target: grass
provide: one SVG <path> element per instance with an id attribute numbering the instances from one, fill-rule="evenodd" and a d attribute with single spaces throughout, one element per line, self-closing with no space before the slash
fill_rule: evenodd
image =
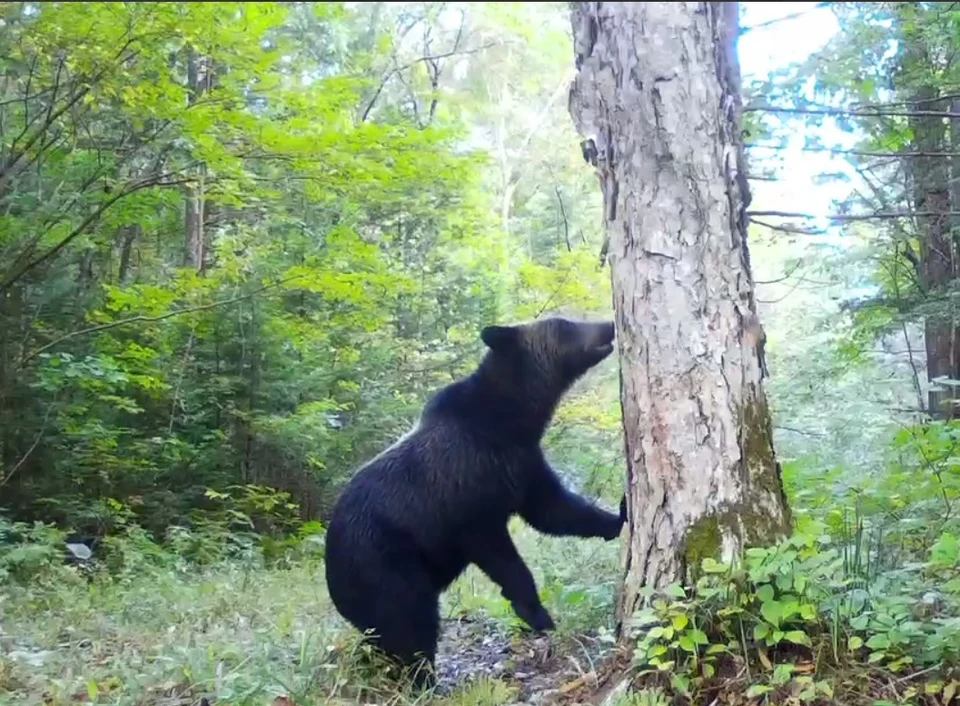
<path id="1" fill-rule="evenodd" d="M 7 585 L 0 599 L 0 702 L 54 706 L 83 703 L 191 705 L 203 697 L 229 704 L 295 704 L 375 701 L 379 703 L 435 703 L 483 706 L 509 703 L 517 696 L 517 686 L 486 675 L 464 679 L 450 694 L 417 697 L 395 690 L 364 657 L 354 632 L 338 616 L 328 600 L 321 561 L 305 559 L 283 569 L 267 568 L 257 561 L 229 561 L 201 570 L 180 561 L 126 568 L 118 577 L 87 580 L 74 572 L 57 568 L 29 588 Z M 546 605 L 559 625 L 553 643 L 569 642 L 577 634 L 612 620 L 613 585 L 616 578 L 616 544 L 542 537 L 519 523 L 513 535 L 542 587 Z M 493 637 L 516 643 L 520 627 L 496 587 L 473 567 L 444 595 L 442 611 L 446 618 L 470 617 L 483 627 L 468 636 L 462 647 L 467 656 Z"/>

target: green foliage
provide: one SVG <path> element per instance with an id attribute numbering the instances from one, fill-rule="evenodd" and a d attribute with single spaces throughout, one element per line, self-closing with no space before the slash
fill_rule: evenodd
<path id="1" fill-rule="evenodd" d="M 642 689 L 637 692 L 629 691 L 619 696 L 617 700 L 614 702 L 616 706 L 668 706 L 671 702 L 669 697 L 661 688 L 654 688 L 650 689 Z"/>
<path id="2" fill-rule="evenodd" d="M 636 666 L 669 673 L 672 689 L 690 698 L 709 686 L 720 670 L 732 664 L 754 675 L 747 693 L 750 698 L 780 689 L 804 702 L 833 697 L 845 671 L 879 665 L 894 673 L 915 667 L 936 669 L 957 662 L 960 639 L 960 591 L 947 579 L 957 571 L 955 538 L 944 533 L 927 562 L 871 574 L 850 556 L 870 551 L 857 543 L 835 546 L 824 526 L 813 526 L 774 547 L 748 549 L 741 560 L 728 564 L 705 558 L 701 577 L 689 593 L 676 583 L 634 616 L 631 625 L 644 631 L 633 652 Z"/>
<path id="3" fill-rule="evenodd" d="M 0 515 L 0 583 L 15 582 L 30 583 L 38 580 L 51 578 L 57 575 L 59 566 L 63 563 L 63 544 L 65 533 L 50 525 L 38 522 L 33 524 L 10 522 Z"/>
<path id="4" fill-rule="evenodd" d="M 370 15 L 367 6 L 225 3 L 140 5 L 47 3 L 4 6 L 0 35 L 4 76 L 0 113 L 0 503 L 17 518 L 39 518 L 97 536 L 126 531 L 108 507 L 117 502 L 159 542 L 173 526 L 199 535 L 232 534 L 207 493 L 240 485 L 270 487 L 289 494 L 302 519 L 323 517 L 337 489 L 354 468 L 411 425 L 427 393 L 470 368 L 481 350 L 477 331 L 491 321 L 530 317 L 551 309 L 597 310 L 607 307 L 606 278 L 596 270 L 584 230 L 593 213 L 569 200 L 590 181 L 577 162 L 540 162 L 536 174 L 512 165 L 516 241 L 497 228 L 498 194 L 488 192 L 491 145 L 465 146 L 469 133 L 497 116 L 457 117 L 480 89 L 475 65 L 464 80 L 452 78 L 453 61 L 480 56 L 461 44 L 442 66 L 419 60 L 436 47 L 405 44 L 396 28 L 419 26 L 437 43 L 460 43 L 444 6 L 384 7 Z M 498 54 L 506 32 L 529 32 L 531 12 L 477 10 L 464 16 L 472 38 Z M 529 202 L 524 188 L 549 171 L 551 199 Z M 563 106 L 550 104 L 549 117 L 576 146 Z M 515 142 L 534 132 L 519 118 L 516 127 L 499 124 L 503 138 Z M 426 67 L 449 89 L 443 101 L 422 81 Z M 536 79 L 526 88 L 540 99 Z"/>
<path id="5" fill-rule="evenodd" d="M 776 546 L 751 548 L 729 563 L 706 557 L 694 573 L 696 582 L 686 588 L 676 584 L 656 595 L 648 591 L 648 606 L 633 617 L 633 625 L 639 629 L 632 658 L 641 683 L 660 683 L 678 697 L 694 700 L 717 689 L 735 674 L 747 675 L 743 690 L 749 697 L 802 702 L 874 703 L 881 696 L 895 695 L 894 703 L 907 703 L 921 696 L 948 700 L 960 684 L 956 670 L 960 657 L 960 547 L 955 509 L 957 423 L 944 421 L 903 427 L 891 439 L 888 465 L 860 477 L 840 467 L 825 474 L 821 468 L 794 461 L 784 467 L 784 479 L 797 524 L 794 536 Z"/>
<path id="6" fill-rule="evenodd" d="M 211 695 L 225 703 L 265 703 L 284 693 L 296 704 L 335 700 L 404 703 L 334 613 L 322 588 L 324 521 L 336 492 L 355 468 L 409 428 L 428 393 L 472 368 L 482 350 L 477 333 L 484 324 L 557 312 L 609 315 L 609 274 L 597 265 L 602 219 L 595 177 L 582 160 L 565 102 L 570 68 L 567 8 L 558 3 L 95 3 L 7 3 L 0 7 L 0 474 L 0 582 L 4 615 L 0 689 L 23 702 L 156 703 Z M 752 228 L 751 255 L 765 329 L 777 445 L 798 534 L 778 547 L 752 549 L 731 566 L 705 559 L 697 584 L 652 601 L 633 657 L 649 688 L 627 689 L 618 703 L 664 705 L 729 687 L 739 699 L 860 703 L 886 683 L 882 698 L 907 702 L 920 694 L 947 703 L 957 690 L 959 483 L 956 422 L 917 423 L 890 410 L 914 404 L 914 362 L 874 353 L 893 333 L 920 352 L 913 323 L 948 310 L 950 291 L 924 292 L 912 268 L 923 235 L 899 221 L 845 228 L 854 246 L 844 250 L 816 238 Z M 899 11 L 897 31 L 949 56 L 960 26 L 956 9 L 837 3 L 843 34 L 810 62 L 753 84 L 766 101 L 796 104 L 888 101 L 889 74 L 905 62 L 890 46 L 892 14 Z M 518 523 L 511 529 L 559 626 L 555 639 L 579 665 L 584 644 L 609 645 L 618 568 L 616 546 L 539 536 Z M 544 445 L 569 484 L 613 507 L 622 493 L 624 464 L 616 362 L 611 360 L 575 389 L 558 412 Z M 525 631 L 496 587 L 473 567 L 444 595 L 444 615 L 485 615 L 518 642 Z M 864 151 L 912 150 L 919 135 L 906 118 L 859 115 L 837 121 L 865 132 Z M 451 704 L 503 704 L 520 700 L 512 683 L 486 677 L 435 700 Z M 956 82 L 952 66 L 900 71 L 896 90 Z M 797 125 L 748 112 L 749 140 L 773 140 Z M 65 529 L 98 539 L 92 561 L 66 561 Z M 883 211 L 911 202 L 883 168 Z"/>

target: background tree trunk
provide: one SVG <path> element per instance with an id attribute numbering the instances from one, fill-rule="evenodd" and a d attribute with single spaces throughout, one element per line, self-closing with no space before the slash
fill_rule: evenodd
<path id="1" fill-rule="evenodd" d="M 736 55 L 738 3 L 584 2 L 574 4 L 572 14 L 578 74 L 571 90 L 570 112 L 584 140 L 584 156 L 596 166 L 603 192 L 621 365 L 621 399 L 626 439 L 630 535 L 623 557 L 624 580 L 617 607 L 620 625 L 639 606 L 641 586 L 659 589 L 686 576 L 686 567 L 707 556 L 730 556 L 741 547 L 776 540 L 787 532 L 791 521 L 773 448 L 770 417 L 763 389 L 763 333 L 756 315 L 747 247 L 745 208 L 749 200 L 742 155 L 738 65 Z"/>
<path id="2" fill-rule="evenodd" d="M 196 180 L 186 186 L 184 218 L 185 234 L 184 265 L 195 269 L 199 272 L 204 272 L 207 253 L 207 239 L 204 231 L 206 206 L 204 178 L 206 174 L 206 164 L 200 163 L 193 170 Z M 213 76 L 212 61 L 197 54 L 194 49 L 190 47 L 187 62 L 187 75 L 188 105 L 195 105 L 212 87 Z"/>
<path id="3" fill-rule="evenodd" d="M 957 407 L 957 390 L 948 385 L 934 382 L 939 378 L 960 379 L 960 325 L 955 307 L 951 305 L 950 289 L 960 270 L 956 233 L 952 232 L 951 201 L 957 201 L 956 188 L 951 187 L 951 162 L 938 159 L 916 159 L 908 161 L 907 168 L 911 180 L 913 209 L 926 215 L 916 217 L 919 257 L 914 257 L 918 280 L 925 300 L 924 333 L 927 375 L 930 386 L 927 397 L 927 412 L 934 419 L 954 418 L 960 411 Z M 895 83 L 907 100 L 912 110 L 925 113 L 908 118 L 914 149 L 918 152 L 938 153 L 948 149 L 947 122 L 941 117 L 927 113 L 945 110 L 948 106 L 941 94 L 938 61 L 929 51 L 927 34 L 919 29 L 918 9 L 915 3 L 900 3 L 895 6 L 900 25 L 900 38 L 903 48 L 902 57 Z M 956 123 L 952 121 L 949 139 L 954 143 Z"/>

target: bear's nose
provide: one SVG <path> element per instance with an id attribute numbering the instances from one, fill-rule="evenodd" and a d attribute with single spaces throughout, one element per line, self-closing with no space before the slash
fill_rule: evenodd
<path id="1" fill-rule="evenodd" d="M 615 327 L 614 322 L 610 321 L 611 322 L 605 322 L 601 324 L 601 329 L 602 335 L 605 341 L 612 341 L 615 336 Z"/>

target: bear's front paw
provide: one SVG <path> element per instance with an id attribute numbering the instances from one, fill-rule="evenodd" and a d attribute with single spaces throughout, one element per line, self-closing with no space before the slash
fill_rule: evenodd
<path id="1" fill-rule="evenodd" d="M 536 632 L 545 632 L 555 629 L 555 624 L 551 616 L 541 604 L 530 606 L 513 603 L 514 612 Z"/>
<path id="2" fill-rule="evenodd" d="M 626 522 L 627 516 L 626 496 L 625 493 L 622 497 L 621 502 L 619 508 L 619 512 L 620 518 L 622 522 Z"/>

